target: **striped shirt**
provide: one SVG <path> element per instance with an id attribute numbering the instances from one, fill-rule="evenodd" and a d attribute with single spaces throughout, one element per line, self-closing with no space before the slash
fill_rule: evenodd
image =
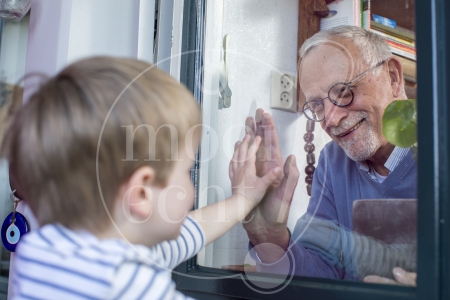
<path id="1" fill-rule="evenodd" d="M 92 234 L 88 232 L 73 231 L 60 225 L 47 225 L 24 236 L 17 250 L 14 265 L 12 299 L 62 299 L 66 300 L 75 299 L 187 299 L 184 295 L 175 290 L 175 285 L 171 278 L 171 270 L 180 263 L 193 256 L 204 247 L 205 236 L 199 225 L 192 218 L 187 217 L 182 226 L 180 236 L 175 240 L 163 242 L 151 248 L 140 245 L 132 245 L 121 239 L 106 239 L 100 240 Z"/>
<path id="2" fill-rule="evenodd" d="M 401 148 L 396 146 L 384 165 L 390 172 L 394 171 L 394 170 L 403 159 L 408 153 L 411 150 L 408 148 Z M 376 173 L 376 172 L 373 167 L 372 167 L 365 161 L 361 162 L 359 162 L 359 168 L 362 170 L 366 171 L 371 178 L 375 181 L 381 183 L 385 179 L 381 180 L 379 179 L 383 177 L 385 177 Z"/>

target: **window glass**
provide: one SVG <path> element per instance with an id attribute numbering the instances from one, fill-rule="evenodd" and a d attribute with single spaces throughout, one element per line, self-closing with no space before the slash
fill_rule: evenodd
<path id="1" fill-rule="evenodd" d="M 2 20 L 1 33 L 0 62 L 0 124 L 0 142 L 3 136 L 5 128 L 5 122 L 14 100 L 14 104 L 20 104 L 23 92 L 23 77 L 25 73 L 25 67 L 27 46 L 29 19 L 29 13 L 19 21 Z M 12 212 L 13 208 L 13 204 L 10 200 L 10 195 L 11 191 L 9 183 L 8 168 L 6 161 L 0 159 L 0 219 L 2 223 L 8 214 Z M 9 273 L 9 267 L 10 253 L 2 244 L 0 248 L 0 276 L 4 277 L 8 277 Z"/>
<path id="2" fill-rule="evenodd" d="M 393 267 L 403 267 L 413 279 L 416 268 L 416 214 L 417 206 L 416 159 L 411 149 L 398 147 L 387 142 L 381 130 L 381 118 L 386 106 L 395 99 L 415 98 L 416 79 L 415 68 L 414 1 L 410 0 L 395 4 L 385 1 L 362 2 L 349 0 L 336 1 L 329 6 L 329 15 L 321 20 L 322 26 L 332 27 L 337 24 L 361 26 L 388 40 L 389 50 L 396 54 L 395 58 L 388 52 L 371 53 L 367 46 L 356 47 L 349 38 L 331 40 L 306 53 L 301 65 L 299 78 L 297 66 L 299 47 L 297 41 L 299 30 L 306 30 L 299 21 L 299 4 L 297 0 L 288 0 L 263 3 L 251 1 L 211 0 L 207 4 L 203 78 L 203 119 L 205 126 L 201 147 L 199 178 L 198 203 L 200 207 L 231 196 L 232 189 L 228 174 L 228 167 L 236 141 L 242 140 L 246 131 L 246 118 L 256 117 L 256 133 L 268 130 L 273 119 L 276 130 L 265 140 L 267 144 L 276 143 L 275 134 L 278 138 L 283 165 L 289 155 L 295 155 L 299 176 L 290 207 L 271 205 L 271 197 L 265 197 L 266 213 L 272 208 L 272 215 L 277 214 L 274 223 L 286 223 L 290 236 L 287 254 L 275 261 L 266 252 L 276 253 L 280 247 L 262 249 L 261 226 L 239 225 L 198 254 L 197 261 L 200 266 L 245 271 L 257 271 L 362 281 L 367 275 L 376 275 L 394 280 Z M 297 102 L 296 88 L 298 81 L 305 96 L 317 114 L 302 114 L 304 101 Z M 273 166 L 280 159 L 274 151 L 258 157 L 259 164 Z M 275 224 L 271 227 L 273 240 L 278 232 L 280 239 L 287 232 Z M 254 228 L 253 235 L 259 235 L 260 246 L 249 244 L 249 234 Z M 263 208 L 255 214 L 253 221 L 262 221 Z M 311 122 L 318 115 L 323 115 L 324 122 Z M 271 116 L 255 114 L 259 107 Z M 393 78 L 397 85 L 389 85 L 387 78 Z M 368 277 L 367 281 L 378 281 L 379 277 Z M 284 191 L 280 197 L 288 197 L 289 192 Z M 351 37 L 357 35 L 359 31 L 351 31 Z M 282 181 L 273 190 L 283 187 Z M 402 114 L 396 110 L 395 117 Z"/>

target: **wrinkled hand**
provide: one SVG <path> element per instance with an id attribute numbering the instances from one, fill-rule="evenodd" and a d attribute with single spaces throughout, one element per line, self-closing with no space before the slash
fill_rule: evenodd
<path id="1" fill-rule="evenodd" d="M 267 173 L 271 168 L 283 166 L 283 161 L 274 122 L 271 116 L 262 109 L 258 109 L 255 114 L 255 119 L 252 117 L 248 117 L 245 122 L 246 128 L 246 133 L 250 134 L 252 141 L 257 135 L 262 138 L 260 147 L 257 152 L 257 163 L 256 168 L 258 176 L 262 176 Z M 274 187 L 279 186 L 285 174 L 280 173 L 279 177 L 273 184 Z"/>
<path id="2" fill-rule="evenodd" d="M 261 243 L 273 243 L 286 250 L 289 242 L 289 233 L 286 225 L 290 207 L 299 176 L 299 172 L 297 168 L 295 156 L 291 155 L 286 161 L 283 167 L 283 171 L 278 177 L 267 191 L 261 203 L 251 211 L 247 217 L 243 222 L 244 227 L 253 245 L 257 245 Z M 251 117 L 247 118 L 246 123 L 246 127 L 249 134 L 254 138 L 261 137 L 261 145 L 256 155 L 256 169 L 258 176 L 262 176 L 275 167 L 282 167 L 282 160 L 280 146 L 272 117 L 261 109 L 258 109 L 255 117 L 256 121 Z M 257 253 L 263 261 L 269 261 L 273 259 L 263 259 L 264 254 Z"/>
<path id="3" fill-rule="evenodd" d="M 261 177 L 257 177 L 255 164 L 256 160 L 256 153 L 259 147 L 261 141 L 261 137 L 256 137 L 251 145 L 249 147 L 250 139 L 251 141 L 250 135 L 247 134 L 241 143 L 237 143 L 235 149 L 234 154 L 229 167 L 229 173 L 232 184 L 233 195 L 237 195 L 242 196 L 244 200 L 248 200 L 252 208 L 260 202 L 266 192 L 267 189 L 277 177 L 281 171 L 281 167 L 275 167 Z"/>
<path id="4" fill-rule="evenodd" d="M 401 268 L 397 267 L 393 269 L 393 274 L 396 280 L 394 280 L 382 277 L 375 275 L 371 275 L 367 276 L 364 278 L 364 282 L 368 283 L 391 284 L 395 284 L 411 286 L 415 287 L 416 283 L 417 273 L 413 272 L 407 272 Z"/>

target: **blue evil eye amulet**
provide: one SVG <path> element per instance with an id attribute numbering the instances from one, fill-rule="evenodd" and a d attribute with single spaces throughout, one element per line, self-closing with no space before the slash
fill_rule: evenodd
<path id="1" fill-rule="evenodd" d="M 28 232 L 29 228 L 28 223 L 25 217 L 20 213 L 16 211 L 17 205 L 21 200 L 14 197 L 14 190 L 9 197 L 14 204 L 14 211 L 9 214 L 5 219 L 2 226 L 1 230 L 1 234 L 2 242 L 6 249 L 15 253 L 16 247 L 22 236 Z"/>

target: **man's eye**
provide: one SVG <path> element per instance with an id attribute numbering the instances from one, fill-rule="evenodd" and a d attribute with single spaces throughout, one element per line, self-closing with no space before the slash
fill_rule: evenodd
<path id="1" fill-rule="evenodd" d="M 309 103 L 311 104 L 309 105 L 312 110 L 316 110 L 318 108 L 322 106 L 321 101 L 322 100 L 313 100 Z"/>
<path id="2" fill-rule="evenodd" d="M 333 96 L 337 99 L 340 99 L 350 97 L 352 96 L 352 92 L 349 87 L 342 87 L 334 91 L 335 96 Z"/>
<path id="3" fill-rule="evenodd" d="M 341 92 L 338 96 L 340 98 L 344 98 L 351 97 L 351 93 L 350 90 L 345 90 Z"/>
<path id="4" fill-rule="evenodd" d="M 317 117 L 317 115 L 321 115 L 323 112 L 324 108 L 322 100 L 311 100 L 313 101 L 309 101 L 308 104 L 307 109 L 309 109 L 314 115 L 314 117 Z"/>

